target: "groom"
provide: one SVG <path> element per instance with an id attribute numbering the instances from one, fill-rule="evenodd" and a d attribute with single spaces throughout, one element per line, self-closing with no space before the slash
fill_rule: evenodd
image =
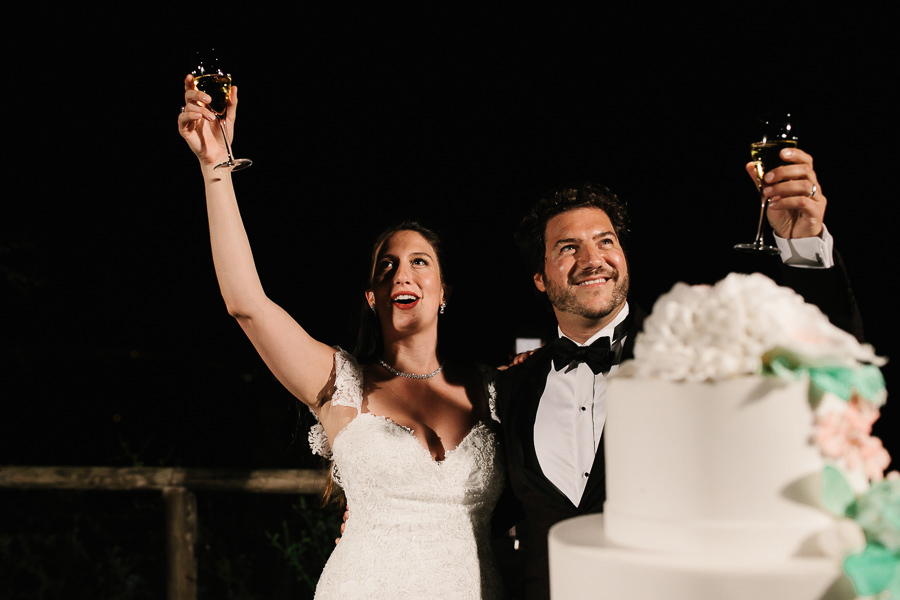
<path id="1" fill-rule="evenodd" d="M 559 338 L 536 351 L 529 359 L 499 374 L 497 410 L 503 430 L 510 487 L 525 517 L 515 525 L 519 543 L 517 575 L 523 573 L 526 599 L 549 599 L 548 532 L 554 523 L 580 515 L 601 512 L 606 495 L 602 435 L 605 420 L 607 379 L 624 359 L 631 358 L 634 341 L 645 315 L 639 308 L 628 304 L 629 272 L 625 247 L 629 220 L 623 203 L 605 187 L 589 184 L 578 187 L 563 187 L 536 203 L 523 222 L 516 237 L 533 273 L 534 284 L 550 301 L 558 322 Z M 785 282 L 827 313 L 834 323 L 861 336 L 858 313 L 842 268 L 833 266 L 831 237 L 822 225 L 826 202 L 817 181 L 810 156 L 797 149 L 781 152 L 787 165 L 769 172 L 762 192 L 771 199 L 768 214 L 782 252 Z"/>

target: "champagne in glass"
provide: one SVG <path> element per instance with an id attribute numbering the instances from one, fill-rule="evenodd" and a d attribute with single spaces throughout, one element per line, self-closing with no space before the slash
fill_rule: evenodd
<path id="1" fill-rule="evenodd" d="M 751 144 L 751 159 L 754 161 L 757 175 L 758 185 L 760 185 L 765 173 L 777 167 L 785 164 L 780 157 L 780 151 L 785 148 L 797 148 L 797 139 L 777 139 L 774 140 L 755 142 Z"/>
<path id="2" fill-rule="evenodd" d="M 250 159 L 233 159 L 225 127 L 225 118 L 232 82 L 231 75 L 220 66 L 220 59 L 221 55 L 214 50 L 197 52 L 195 63 L 192 72 L 195 88 L 210 96 L 211 100 L 207 107 L 216 114 L 229 160 L 214 166 L 218 170 L 236 171 L 248 167 L 253 163 Z"/>
<path id="3" fill-rule="evenodd" d="M 751 159 L 754 163 L 757 177 L 757 187 L 760 192 L 761 205 L 755 240 L 751 243 L 736 244 L 734 248 L 741 251 L 756 252 L 767 254 L 776 254 L 780 253 L 777 247 L 765 244 L 763 238 L 763 228 L 766 217 L 766 212 L 769 200 L 761 195 L 762 184 L 765 173 L 784 164 L 780 157 L 780 151 L 785 148 L 796 148 L 798 143 L 797 130 L 797 119 L 790 114 L 776 113 L 769 113 L 758 117 L 757 122 L 760 127 L 759 141 L 751 143 Z"/>
<path id="4" fill-rule="evenodd" d="M 226 111 L 231 88 L 231 77 L 227 75 L 215 74 L 208 74 L 195 77 L 194 82 L 195 88 L 210 96 L 212 100 L 207 107 L 219 116 L 224 115 Z"/>

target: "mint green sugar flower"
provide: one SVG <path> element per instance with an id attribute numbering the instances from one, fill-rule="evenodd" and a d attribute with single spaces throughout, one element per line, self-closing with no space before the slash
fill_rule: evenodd
<path id="1" fill-rule="evenodd" d="M 888 550 L 896 554 L 900 553 L 900 477 L 893 477 L 881 481 L 872 483 L 871 487 L 857 499 L 853 518 L 865 532 L 868 541 L 879 544 Z"/>

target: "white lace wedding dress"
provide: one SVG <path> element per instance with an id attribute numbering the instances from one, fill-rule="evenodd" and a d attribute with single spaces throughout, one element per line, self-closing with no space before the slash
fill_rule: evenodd
<path id="1" fill-rule="evenodd" d="M 409 430 L 385 418 L 362 412 L 363 375 L 354 358 L 340 349 L 335 355 L 335 391 L 331 400 L 334 405 L 356 408 L 357 416 L 337 435 L 331 448 L 320 425 L 315 425 L 309 434 L 312 451 L 334 459 L 333 475 L 346 494 L 350 513 L 342 539 L 329 558 L 317 585 L 316 599 L 455 600 L 500 598 L 501 585 L 493 565 L 489 543 L 489 524 L 492 510 L 502 490 L 503 474 L 495 436 L 489 424 L 478 423 L 456 448 L 447 452 L 443 461 L 436 461 Z M 493 408 L 493 385 L 487 388 Z"/>

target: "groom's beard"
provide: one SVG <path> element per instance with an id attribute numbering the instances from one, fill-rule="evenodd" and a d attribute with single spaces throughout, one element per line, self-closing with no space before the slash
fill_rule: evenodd
<path id="1" fill-rule="evenodd" d="M 626 302 L 630 283 L 627 268 L 622 273 L 611 267 L 607 267 L 583 271 L 570 278 L 565 286 L 557 286 L 550 278 L 545 278 L 545 287 L 548 298 L 556 311 L 564 312 L 592 320 L 598 320 L 616 312 Z M 588 280 L 597 276 L 609 278 L 603 289 L 587 292 L 578 289 L 578 282 Z"/>

